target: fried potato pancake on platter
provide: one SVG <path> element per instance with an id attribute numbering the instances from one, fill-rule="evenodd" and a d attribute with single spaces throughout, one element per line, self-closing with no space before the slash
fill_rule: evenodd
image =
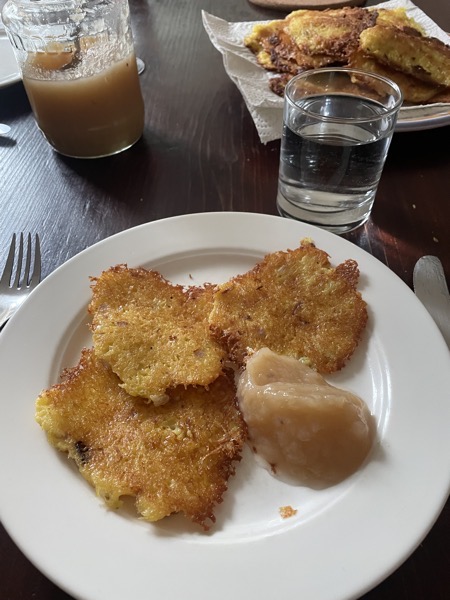
<path id="1" fill-rule="evenodd" d="M 396 83 L 402 90 L 404 105 L 411 104 L 420 104 L 438 101 L 438 95 L 444 92 L 445 88 L 436 84 L 425 82 L 381 63 L 371 56 L 366 55 L 363 51 L 359 50 L 353 53 L 349 63 L 350 67 L 358 68 L 365 71 L 370 71 L 390 79 Z"/>
<path id="2" fill-rule="evenodd" d="M 378 12 L 370 11 L 356 7 L 344 7 L 339 9 L 321 11 L 309 10 L 303 10 L 295 11 L 286 17 L 284 29 L 301 51 L 311 55 L 325 55 L 337 61 L 346 60 L 352 50 L 358 46 L 360 33 L 367 28 L 372 27 L 376 22 Z"/>
<path id="3" fill-rule="evenodd" d="M 179 285 L 173 285 L 158 272 L 141 268 L 129 268 L 125 265 L 118 265 L 105 271 L 98 278 L 92 278 L 92 299 L 88 308 L 92 316 L 92 327 L 94 349 L 97 356 L 105 360 L 122 381 L 121 385 L 131 395 L 144 397 L 156 403 L 167 401 L 166 389 L 182 385 L 209 385 L 222 373 L 222 362 L 225 356 L 224 350 L 211 336 L 209 330 L 208 315 L 212 307 L 213 286 L 183 288 Z"/>
<path id="4" fill-rule="evenodd" d="M 365 28 L 371 26 L 375 23 L 377 15 L 376 11 L 368 11 L 357 7 L 351 8 L 346 7 L 339 9 L 317 10 L 298 10 L 291 13 L 283 20 L 274 21 L 268 24 L 256 25 L 250 34 L 244 39 L 244 44 L 256 54 L 258 62 L 266 69 L 294 74 L 306 69 L 317 68 L 331 64 L 345 64 L 352 49 L 358 47 L 359 33 Z"/>
<path id="5" fill-rule="evenodd" d="M 360 47 L 363 52 L 375 58 L 382 63 L 425 82 L 446 87 L 450 87 L 450 47 L 434 37 L 425 37 L 412 28 L 406 29 L 382 25 L 377 25 L 361 33 L 360 40 Z"/>
<path id="6" fill-rule="evenodd" d="M 36 402 L 36 419 L 46 434 L 50 444 L 73 459 L 83 477 L 92 485 L 109 508 L 120 508 L 124 496 L 135 496 L 137 512 L 147 521 L 156 521 L 174 513 L 181 513 L 207 530 L 215 518 L 213 508 L 221 502 L 230 476 L 235 472 L 234 462 L 240 460 L 240 454 L 246 438 L 246 428 L 237 406 L 235 383 L 232 376 L 222 375 L 208 387 L 179 387 L 169 390 L 170 401 L 162 406 L 155 406 L 144 399 L 130 396 L 120 385 L 120 381 L 103 360 L 96 357 L 92 349 L 83 349 L 79 365 L 65 372 L 61 382 L 42 392 Z"/>
<path id="7" fill-rule="evenodd" d="M 270 253 L 251 270 L 230 280 L 216 288 L 213 307 L 209 319 L 213 334 L 227 347 L 231 360 L 242 366 L 248 353 L 267 347 L 274 352 L 302 359 L 306 358 L 312 368 L 323 374 L 340 370 L 352 355 L 359 342 L 367 323 L 367 306 L 360 293 L 356 288 L 359 276 L 358 264 L 353 260 L 347 260 L 335 268 L 331 266 L 327 252 L 316 248 L 312 242 L 304 240 L 298 249 Z"/>

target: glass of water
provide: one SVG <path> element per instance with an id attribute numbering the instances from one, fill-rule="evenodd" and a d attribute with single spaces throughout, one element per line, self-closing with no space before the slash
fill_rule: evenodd
<path id="1" fill-rule="evenodd" d="M 285 90 L 283 129 L 281 144 L 277 204 L 280 215 L 306 222 L 338 234 L 346 233 L 364 224 L 370 215 L 402 101 L 401 91 L 395 83 L 384 77 L 354 69 L 333 67 L 306 71 L 292 78 L 288 83 Z"/>

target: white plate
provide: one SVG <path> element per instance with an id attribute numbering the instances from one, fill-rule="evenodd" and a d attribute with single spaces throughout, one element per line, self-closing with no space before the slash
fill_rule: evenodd
<path id="1" fill-rule="evenodd" d="M 367 253 L 339 237 L 301 223 L 267 215 L 224 212 L 181 216 L 142 225 L 109 238 L 78 254 L 43 281 L 7 325 L 0 336 L 2 394 L 0 400 L 0 518 L 17 545 L 44 574 L 78 600 L 142 600 L 152 598 L 199 600 L 242 598 L 261 600 L 293 597 L 320 600 L 355 599 L 380 582 L 406 559 L 433 526 L 448 496 L 450 480 L 450 401 L 450 355 L 433 321 L 411 290 L 393 273 Z M 117 512 L 108 511 L 66 457 L 52 448 L 34 419 L 34 402 L 41 390 L 56 382 L 61 368 L 77 363 L 82 345 L 91 343 L 87 328 L 86 307 L 90 298 L 89 277 L 119 262 L 156 268 L 175 283 L 221 282 L 250 267 L 267 252 L 296 247 L 302 237 L 309 237 L 330 254 L 333 264 L 355 257 L 361 268 L 360 288 L 369 305 L 370 321 L 365 336 L 346 369 L 329 380 L 362 396 L 376 416 L 379 440 L 368 463 L 358 473 L 337 486 L 320 491 L 283 484 L 258 467 L 247 450 L 222 504 L 216 510 L 217 524 L 207 535 L 178 515 L 153 524 L 137 519 L 131 506 Z M 299 512 L 283 521 L 278 509 L 289 504 Z"/>
<path id="2" fill-rule="evenodd" d="M 19 68 L 12 48 L 10 42 L 0 24 L 0 88 L 9 86 L 21 80 L 21 76 Z"/>

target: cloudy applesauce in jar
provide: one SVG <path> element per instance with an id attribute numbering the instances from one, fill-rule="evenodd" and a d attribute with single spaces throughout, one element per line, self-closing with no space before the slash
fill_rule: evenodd
<path id="1" fill-rule="evenodd" d="M 141 137 L 144 124 L 144 107 L 134 51 L 125 58 L 116 61 L 97 72 L 84 74 L 78 68 L 74 52 L 53 47 L 47 52 L 31 53 L 23 69 L 23 82 L 38 125 L 48 142 L 59 152 L 64 155 L 81 158 L 108 156 L 130 147 Z"/>

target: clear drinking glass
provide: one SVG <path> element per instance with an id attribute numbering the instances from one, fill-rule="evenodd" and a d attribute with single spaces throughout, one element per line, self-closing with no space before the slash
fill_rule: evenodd
<path id="1" fill-rule="evenodd" d="M 132 146 L 142 135 L 144 124 L 144 106 L 137 69 L 127 0 L 8 0 L 2 11 L 2 18 L 22 73 L 23 82 L 38 126 L 51 146 L 61 154 L 79 158 L 95 158 L 115 154 Z"/>
<path id="2" fill-rule="evenodd" d="M 281 215 L 306 222 L 339 234 L 350 231 L 361 225 L 369 218 L 403 98 L 400 89 L 394 82 L 375 74 L 347 68 L 323 68 L 304 72 L 291 79 L 285 89 L 283 128 L 281 144 L 277 202 L 278 211 Z"/>

